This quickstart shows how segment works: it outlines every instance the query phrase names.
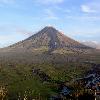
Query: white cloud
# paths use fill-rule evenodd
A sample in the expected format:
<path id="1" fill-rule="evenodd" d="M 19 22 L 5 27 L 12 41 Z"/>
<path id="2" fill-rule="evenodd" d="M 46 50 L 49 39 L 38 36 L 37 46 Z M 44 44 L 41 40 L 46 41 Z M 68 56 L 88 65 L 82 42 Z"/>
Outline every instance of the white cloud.
<path id="1" fill-rule="evenodd" d="M 4 7 L 6 5 L 12 5 L 15 4 L 15 0 L 0 0 L 0 7 Z M 16 5 L 14 5 L 14 6 L 15 6 Z"/>
<path id="2" fill-rule="evenodd" d="M 39 3 L 44 4 L 56 4 L 63 3 L 65 1 L 63 0 L 37 0 Z"/>
<path id="3" fill-rule="evenodd" d="M 12 33 L 14 34 L 4 35 L 0 35 L 0 47 L 5 47 L 9 45 L 13 44 L 21 40 L 25 39 L 25 36 L 24 38 L 22 34 Z"/>
<path id="4" fill-rule="evenodd" d="M 1 27 L 0 25 L 0 47 L 4 47 L 15 43 L 24 39 L 25 39 L 33 34 L 32 32 L 24 28 L 13 25 L 8 25 L 10 26 L 6 25 L 2 25 Z"/>
<path id="5" fill-rule="evenodd" d="M 0 4 L 13 4 L 15 1 L 16 0 L 0 0 Z"/>
<path id="6" fill-rule="evenodd" d="M 24 35 L 29 36 L 33 35 L 33 32 L 30 31 L 23 28 L 21 28 L 17 27 L 16 29 L 15 27 L 15 32 L 19 34 L 23 34 Z"/>
<path id="7" fill-rule="evenodd" d="M 100 21 L 100 16 L 92 15 L 86 15 L 76 16 L 72 16 L 66 15 L 66 17 L 64 18 L 69 19 L 82 21 L 90 21 L 91 22 L 96 21 Z"/>
<path id="8" fill-rule="evenodd" d="M 0 33 L 5 34 L 5 33 L 8 33 L 8 34 L 11 33 L 11 34 L 14 34 L 14 33 L 19 34 L 24 36 L 29 36 L 32 35 L 32 32 L 26 29 L 25 28 L 19 27 L 18 26 L 15 26 L 13 25 L 13 26 L 11 25 L 8 26 L 8 25 L 2 25 L 2 26 L 0 26 Z M 9 33 L 8 33 L 9 32 Z"/>
<path id="9" fill-rule="evenodd" d="M 72 12 L 71 9 L 67 8 L 64 8 L 60 6 L 56 5 L 53 7 L 51 7 L 59 12 L 67 13 L 71 13 Z"/>
<path id="10" fill-rule="evenodd" d="M 46 20 L 47 19 L 55 19 L 55 20 L 59 19 L 53 11 L 49 9 L 45 9 Z"/>
<path id="11" fill-rule="evenodd" d="M 98 11 L 94 10 L 90 7 L 91 6 L 86 5 L 81 5 L 81 10 L 86 13 L 93 13 Z"/>
<path id="12" fill-rule="evenodd" d="M 93 43 L 98 44 L 100 42 L 96 41 L 92 41 Z"/>
<path id="13" fill-rule="evenodd" d="M 83 40 L 85 41 L 79 41 L 85 45 L 98 49 L 100 49 L 100 42 L 96 41 L 89 41 Z"/>
<path id="14" fill-rule="evenodd" d="M 99 44 L 99 42 L 94 40 L 92 41 L 82 40 L 82 42 L 91 42 L 97 44 Z"/>
<path id="15" fill-rule="evenodd" d="M 81 5 L 80 8 L 81 6 L 81 11 L 87 13 L 100 13 L 100 0 L 92 0 L 86 3 Z"/>

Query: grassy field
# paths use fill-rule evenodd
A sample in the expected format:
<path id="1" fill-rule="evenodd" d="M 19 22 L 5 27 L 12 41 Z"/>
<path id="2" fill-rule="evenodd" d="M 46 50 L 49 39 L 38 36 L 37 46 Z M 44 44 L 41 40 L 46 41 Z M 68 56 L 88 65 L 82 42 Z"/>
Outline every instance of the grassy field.
<path id="1" fill-rule="evenodd" d="M 90 62 L 92 62 L 99 63 L 100 59 L 100 55 L 96 53 L 97 54 L 87 55 L 82 55 L 74 54 L 74 56 L 71 52 L 71 54 L 60 54 L 54 53 L 50 54 L 44 53 L 37 53 L 33 54 L 28 52 L 29 53 L 21 53 L 21 56 L 20 54 L 8 53 L 7 54 L 5 53 L 0 56 L 0 87 L 1 87 L 0 91 L 4 92 L 5 94 L 6 95 L 1 95 L 0 98 L 4 98 L 4 100 L 18 100 L 18 98 L 28 98 L 28 100 L 36 99 L 37 100 L 48 100 L 49 97 L 53 96 L 58 94 L 57 88 L 58 90 L 58 86 L 57 82 L 63 82 L 67 84 L 70 83 L 77 78 L 83 77 L 84 76 L 86 72 L 90 70 L 92 66 Z M 38 70 L 37 74 L 35 74 L 33 73 L 33 69 Z M 47 78 L 48 76 L 48 80 L 44 80 L 46 76 Z M 88 63 L 85 62 L 88 61 Z"/>
<path id="2" fill-rule="evenodd" d="M 43 100 L 44 100 L 49 97 L 53 95 L 57 94 L 57 86 L 54 82 L 54 81 L 63 82 L 69 82 L 74 79 L 82 75 L 85 71 L 89 69 L 91 67 L 88 65 L 78 65 L 74 63 L 75 64 L 68 64 L 62 65 L 64 64 L 59 65 L 59 66 L 55 64 L 49 64 L 43 63 L 45 64 L 24 65 L 16 65 L 10 66 L 12 65 L 6 66 L 2 66 L 4 67 L 0 68 L 0 83 L 1 87 L 5 87 L 7 90 L 7 95 L 10 100 L 16 100 L 20 94 L 21 98 L 24 98 L 25 93 L 27 96 L 27 98 L 39 98 L 39 97 Z M 38 69 L 50 77 L 50 81 L 43 81 L 43 79 L 37 75 L 34 75 L 32 72 L 32 70 L 33 68 Z"/>

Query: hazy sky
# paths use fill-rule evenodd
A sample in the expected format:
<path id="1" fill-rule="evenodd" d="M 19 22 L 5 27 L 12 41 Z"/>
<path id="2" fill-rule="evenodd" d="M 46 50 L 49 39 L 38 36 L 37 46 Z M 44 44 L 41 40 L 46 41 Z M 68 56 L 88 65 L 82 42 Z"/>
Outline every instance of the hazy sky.
<path id="1" fill-rule="evenodd" d="M 52 25 L 58 29 L 61 30 L 67 35 L 75 39 L 83 41 L 85 40 L 90 41 L 95 41 L 100 42 L 100 0 L 0 0 L 0 47 L 6 46 L 26 38 L 42 28 L 48 25 Z"/>

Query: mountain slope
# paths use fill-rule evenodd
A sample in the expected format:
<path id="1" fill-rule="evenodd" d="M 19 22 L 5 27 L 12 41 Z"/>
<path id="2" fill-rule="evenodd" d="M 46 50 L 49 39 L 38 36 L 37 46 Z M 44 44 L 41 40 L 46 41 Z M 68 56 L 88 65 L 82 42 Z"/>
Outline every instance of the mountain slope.
<path id="1" fill-rule="evenodd" d="M 40 31 L 28 38 L 24 40 L 10 46 L 2 49 L 0 49 L 0 59 L 1 63 L 2 61 L 7 63 L 11 62 L 17 63 L 21 61 L 23 63 L 42 63 L 47 62 L 52 63 L 52 62 L 56 63 L 60 63 L 73 62 L 80 61 L 80 62 L 87 59 L 90 54 L 91 54 L 96 50 L 92 48 L 84 45 L 66 36 L 54 28 L 49 26 L 47 26 Z M 92 59 L 91 57 L 88 59 Z"/>
<path id="2" fill-rule="evenodd" d="M 72 51 L 82 51 L 90 49 L 93 49 L 80 43 L 66 36 L 54 28 L 49 26 L 48 26 L 44 28 L 40 31 L 34 35 L 33 35 L 25 40 L 22 41 L 8 47 L 3 49 L 4 50 L 14 50 L 19 51 L 17 50 L 22 51 L 20 50 L 25 51 L 32 50 L 30 51 L 39 50 L 53 51 L 55 50 L 62 49 Z"/>

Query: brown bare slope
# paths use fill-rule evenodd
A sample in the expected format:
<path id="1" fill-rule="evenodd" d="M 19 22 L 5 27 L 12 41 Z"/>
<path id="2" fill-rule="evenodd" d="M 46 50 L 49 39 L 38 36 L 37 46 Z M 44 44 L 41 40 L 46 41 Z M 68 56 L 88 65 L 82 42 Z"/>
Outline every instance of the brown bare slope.
<path id="1" fill-rule="evenodd" d="M 66 51 L 66 50 L 72 52 L 81 52 L 86 51 L 90 49 L 93 49 L 80 43 L 66 36 L 65 35 L 54 28 L 50 26 L 48 26 L 42 29 L 42 30 L 30 37 L 25 40 L 22 41 L 10 46 L 6 48 L 2 49 L 2 51 L 37 51 L 35 50 L 42 51 L 48 51 L 52 52 L 56 50 L 58 50 L 57 52 L 62 49 Z"/>

